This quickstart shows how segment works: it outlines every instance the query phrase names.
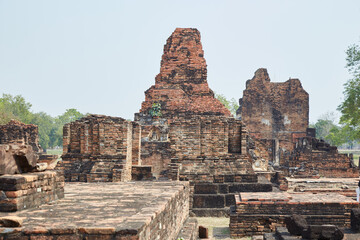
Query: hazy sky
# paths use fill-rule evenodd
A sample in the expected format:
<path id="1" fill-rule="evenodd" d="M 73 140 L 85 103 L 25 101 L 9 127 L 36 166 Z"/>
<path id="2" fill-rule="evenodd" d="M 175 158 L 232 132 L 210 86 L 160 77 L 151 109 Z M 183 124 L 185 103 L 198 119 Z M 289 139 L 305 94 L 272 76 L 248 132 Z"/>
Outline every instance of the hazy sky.
<path id="1" fill-rule="evenodd" d="M 267 68 L 273 82 L 281 82 L 293 78 L 299 78 L 304 88 L 310 94 L 310 121 L 314 123 L 319 116 L 329 111 L 335 111 L 342 100 L 343 84 L 350 78 L 345 67 L 345 51 L 350 44 L 359 43 L 360 37 L 360 0 L 329 1 L 300 1 L 254 0 L 244 1 L 176 0 L 160 1 L 149 0 L 139 1 L 93 1 L 89 0 L 33 1 L 0 0 L 0 93 L 21 94 L 32 106 L 34 112 L 43 111 L 53 116 L 61 114 L 68 108 L 75 108 L 84 113 L 96 113 L 133 119 L 133 114 L 138 111 L 144 98 L 144 91 L 154 84 L 154 78 L 159 73 L 161 57 L 166 40 L 176 27 L 192 27 L 200 30 L 208 68 L 208 83 L 215 92 L 223 94 L 229 98 L 240 98 L 244 89 L 246 80 L 252 78 L 255 71 L 261 67 Z"/>

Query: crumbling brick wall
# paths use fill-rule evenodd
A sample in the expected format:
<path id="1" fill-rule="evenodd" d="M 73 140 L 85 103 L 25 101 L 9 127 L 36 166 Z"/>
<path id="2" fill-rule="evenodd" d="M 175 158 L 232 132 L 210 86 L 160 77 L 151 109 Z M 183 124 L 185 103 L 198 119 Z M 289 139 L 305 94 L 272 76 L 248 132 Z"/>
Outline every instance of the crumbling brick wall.
<path id="1" fill-rule="evenodd" d="M 44 155 L 41 148 L 39 144 L 38 129 L 36 125 L 29 124 L 25 124 L 21 122 L 15 120 L 11 120 L 8 124 L 0 125 L 0 174 L 15 174 L 28 172 L 35 171 L 39 159 L 39 155 L 42 155 L 42 159 L 45 157 L 53 157 L 53 155 Z"/>
<path id="2" fill-rule="evenodd" d="M 309 224 L 314 225 L 332 224 L 341 227 L 350 227 L 350 213 L 352 208 L 359 208 L 359 203 L 351 199 L 336 193 L 321 193 L 317 194 L 307 193 L 295 193 L 291 194 L 282 192 L 273 192 L 271 193 L 241 193 L 235 195 L 236 200 L 235 209 L 230 216 L 230 236 L 234 238 L 242 237 L 252 235 L 260 235 L 269 232 L 275 231 L 275 227 L 280 226 L 285 226 L 284 222 L 285 218 L 293 214 L 298 214 L 303 215 Z"/>
<path id="3" fill-rule="evenodd" d="M 28 145 L 32 146 L 33 151 L 36 152 L 42 152 L 42 149 L 39 144 L 38 129 L 39 128 L 35 125 L 31 124 L 25 124 L 19 121 L 15 120 L 11 120 L 8 124 L 2 125 L 0 125 L 0 144 L 11 144 Z"/>
<path id="4" fill-rule="evenodd" d="M 309 95 L 302 87 L 301 82 L 297 79 L 290 79 L 284 83 L 271 82 L 266 69 L 260 68 L 255 73 L 254 77 L 246 82 L 246 88 L 243 93 L 243 97 L 239 101 L 240 106 L 237 112 L 237 117 L 238 115 L 247 127 L 250 135 L 259 139 L 273 140 L 269 147 L 273 148 L 273 161 L 280 165 L 281 154 L 286 154 L 292 151 L 293 145 L 294 134 L 301 134 L 305 135 L 306 129 L 309 123 Z"/>
<path id="5" fill-rule="evenodd" d="M 98 115 L 90 115 L 74 122 L 64 125 L 62 165 L 60 167 L 64 172 L 66 181 L 83 181 L 87 182 L 100 181 L 126 181 L 131 180 L 131 167 L 133 161 L 138 162 L 135 156 L 141 156 L 135 149 L 139 150 L 140 134 L 140 128 L 137 123 L 125 120 L 121 118 Z M 133 139 L 135 139 L 136 146 L 133 146 Z M 133 153 L 137 154 L 133 157 Z"/>
<path id="6" fill-rule="evenodd" d="M 307 136 L 308 137 L 298 138 L 294 146 L 294 150 L 288 159 L 289 173 L 295 175 L 306 177 L 312 176 L 333 177 L 349 177 L 354 178 L 359 177 L 359 169 L 355 166 L 351 157 L 346 154 L 339 154 L 336 146 L 332 146 L 322 140 L 316 139 L 315 137 Z"/>

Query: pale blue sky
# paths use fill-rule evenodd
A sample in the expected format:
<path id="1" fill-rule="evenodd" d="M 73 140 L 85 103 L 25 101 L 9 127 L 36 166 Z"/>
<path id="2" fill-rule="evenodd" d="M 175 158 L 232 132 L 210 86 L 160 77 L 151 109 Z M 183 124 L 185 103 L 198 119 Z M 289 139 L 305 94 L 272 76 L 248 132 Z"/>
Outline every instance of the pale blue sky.
<path id="1" fill-rule="evenodd" d="M 54 116 L 61 114 L 68 108 L 77 108 L 79 111 L 117 116 L 132 119 L 133 113 L 138 111 L 144 98 L 144 91 L 154 84 L 154 78 L 159 73 L 161 56 L 165 42 L 176 27 L 193 27 L 199 29 L 208 66 L 208 83 L 213 90 L 230 98 L 240 99 L 246 81 L 252 77 L 257 68 L 264 67 L 268 69 L 272 81 L 285 81 L 290 77 L 300 79 L 303 86 L 310 96 L 310 121 L 314 122 L 321 115 L 329 111 L 335 111 L 342 99 L 343 85 L 349 77 L 345 67 L 345 50 L 351 43 L 360 43 L 360 0 L 332 1 L 282 1 L 278 0 L 220 1 L 201 0 L 161 1 L 96 1 L 86 0 L 36 1 L 0 0 L 0 93 L 20 94 L 33 104 L 33 112 L 44 111 Z"/>

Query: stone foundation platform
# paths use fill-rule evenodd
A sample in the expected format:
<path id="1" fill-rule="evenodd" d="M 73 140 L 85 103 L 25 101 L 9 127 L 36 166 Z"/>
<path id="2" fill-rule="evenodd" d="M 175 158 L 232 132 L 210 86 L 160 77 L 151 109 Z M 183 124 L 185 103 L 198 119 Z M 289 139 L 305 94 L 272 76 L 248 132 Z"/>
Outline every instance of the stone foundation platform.
<path id="1" fill-rule="evenodd" d="M 13 215 L 24 218 L 22 228 L 0 228 L 0 239 L 50 239 L 54 240 L 63 239 L 121 239 L 125 240 L 142 239 L 176 239 L 189 215 L 189 182 L 146 182 L 95 183 L 68 183 L 65 187 L 65 198 L 51 205 L 44 205 L 38 208 L 9 214 L 0 213 L 0 216 Z"/>
<path id="2" fill-rule="evenodd" d="M 230 182 L 223 181 L 221 182 L 190 182 L 193 194 L 192 207 L 190 210 L 193 214 L 199 217 L 220 217 L 229 216 L 230 212 L 230 206 L 235 205 L 235 195 L 240 192 L 272 192 L 272 185 L 268 180 L 261 176 L 254 182 L 251 181 L 247 182 L 235 182 L 233 178 L 230 178 Z"/>
<path id="3" fill-rule="evenodd" d="M 359 203 L 349 198 L 337 193 L 320 193 L 316 194 L 310 193 L 297 193 L 275 192 L 264 192 L 262 193 L 241 193 L 235 196 L 236 203 L 234 211 L 231 212 L 230 219 L 230 233 L 231 237 L 238 237 L 254 235 L 261 235 L 265 233 L 275 231 L 276 226 L 284 226 L 285 217 L 295 214 L 303 215 L 309 224 L 315 225 L 332 224 L 341 227 L 350 227 L 350 218 L 351 208 L 359 208 Z"/>
<path id="4" fill-rule="evenodd" d="M 44 172 L 40 172 L 9 175 L 4 175 L 0 176 L 0 212 L 11 212 L 36 207 L 64 197 L 64 177 L 59 171 L 46 171 Z"/>

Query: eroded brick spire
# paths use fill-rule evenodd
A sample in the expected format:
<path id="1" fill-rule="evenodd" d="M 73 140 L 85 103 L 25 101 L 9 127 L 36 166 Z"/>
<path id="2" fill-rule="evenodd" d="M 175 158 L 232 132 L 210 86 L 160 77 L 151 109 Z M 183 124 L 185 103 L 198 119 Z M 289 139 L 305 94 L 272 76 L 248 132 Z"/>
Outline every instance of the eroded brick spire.
<path id="1" fill-rule="evenodd" d="M 214 97 L 214 93 L 209 87 L 207 81 L 207 67 L 202 47 L 200 33 L 197 29 L 191 28 L 177 28 L 167 40 L 162 57 L 160 72 L 155 79 L 155 85 L 151 86 L 145 93 L 145 99 L 140 110 L 140 114 L 148 114 L 154 103 L 161 103 L 161 112 L 163 117 L 170 118 L 179 114 L 216 115 L 221 115 L 230 116 L 231 114 L 227 108 L 219 101 Z"/>

